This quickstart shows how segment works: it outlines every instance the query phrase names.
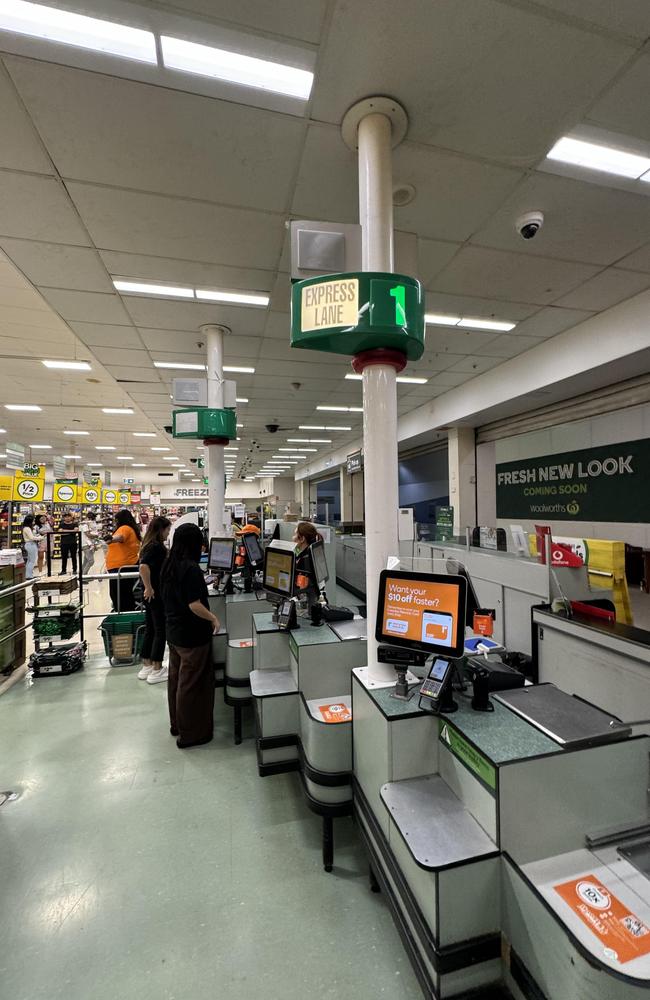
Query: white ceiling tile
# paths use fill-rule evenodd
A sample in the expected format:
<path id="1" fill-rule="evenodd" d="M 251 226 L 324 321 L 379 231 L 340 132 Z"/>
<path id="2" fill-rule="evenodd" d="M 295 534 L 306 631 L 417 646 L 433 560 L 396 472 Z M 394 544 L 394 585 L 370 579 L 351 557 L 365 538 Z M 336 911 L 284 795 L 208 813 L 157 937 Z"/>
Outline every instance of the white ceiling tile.
<path id="1" fill-rule="evenodd" d="M 468 373 L 456 370 L 454 371 L 447 370 L 440 373 L 430 380 L 429 386 L 433 389 L 449 389 L 462 384 L 471 377 Z"/>
<path id="2" fill-rule="evenodd" d="M 458 355 L 485 354 L 487 346 L 494 341 L 497 335 L 493 332 L 479 332 L 460 329 L 452 329 L 441 327 L 427 326 L 426 341 L 427 350 L 432 350 L 436 352 L 448 352 Z"/>
<path id="3" fill-rule="evenodd" d="M 449 263 L 460 248 L 461 244 L 421 238 L 418 241 L 418 260 L 420 279 L 425 287 L 429 287 L 434 277 Z"/>
<path id="4" fill-rule="evenodd" d="M 41 293 L 46 301 L 66 320 L 114 324 L 127 326 L 131 325 L 127 314 L 117 294 L 107 294 L 49 288 L 39 288 Z"/>
<path id="5" fill-rule="evenodd" d="M 25 240 L 4 238 L 0 242 L 5 252 L 28 279 L 36 285 L 88 291 L 111 292 L 113 287 L 95 250 L 87 248 Z"/>
<path id="6" fill-rule="evenodd" d="M 542 210 L 545 214 L 545 224 L 537 236 L 525 245 L 525 254 L 605 265 L 615 262 L 647 241 L 650 230 L 650 197 L 541 173 L 531 176 L 474 237 L 473 243 L 523 253 L 524 243 L 516 231 L 515 222 L 520 215 L 530 210 Z"/>
<path id="7" fill-rule="evenodd" d="M 0 145 L 0 167 L 11 168 L 37 173 L 53 173 L 52 166 L 29 116 L 25 110 L 4 65 L 0 62 L 0 118 L 2 134 Z"/>
<path id="8" fill-rule="evenodd" d="M 455 364 L 450 370 L 452 372 L 463 372 L 473 376 L 489 370 L 497 365 L 501 363 L 501 359 L 497 357 L 479 356 L 470 356 Z"/>
<path id="9" fill-rule="evenodd" d="M 520 302 L 511 302 L 494 298 L 484 298 L 465 294 L 455 295 L 435 291 L 427 290 L 426 297 L 426 306 L 427 312 L 457 315 L 469 317 L 494 318 L 507 321 L 518 322 L 538 311 L 539 306 Z"/>
<path id="10" fill-rule="evenodd" d="M 205 359 L 205 347 L 199 347 L 198 343 L 203 339 L 198 331 L 163 330 L 154 328 L 139 327 L 138 330 L 143 342 L 153 357 L 157 358 L 163 352 L 172 353 L 180 351 L 194 362 Z"/>
<path id="11" fill-rule="evenodd" d="M 634 62 L 599 99 L 589 111 L 588 120 L 600 126 L 637 139 L 650 140 L 650 121 L 647 109 L 647 102 L 642 98 L 647 94 L 650 87 L 650 55 L 645 54 L 639 56 Z M 650 6 L 643 0 L 647 16 L 650 16 Z M 619 5 L 612 5 L 612 10 L 616 10 Z M 646 35 L 650 36 L 650 27 Z"/>
<path id="12" fill-rule="evenodd" d="M 541 338 L 523 336 L 518 333 L 514 334 L 502 334 L 490 343 L 488 352 L 503 359 L 514 357 L 536 346 L 543 341 Z"/>
<path id="13" fill-rule="evenodd" d="M 196 333 L 198 340 L 201 325 L 212 323 L 220 323 L 230 328 L 234 334 L 262 334 L 266 320 L 266 309 L 238 306 L 228 306 L 217 303 L 205 303 L 163 300 L 144 296 L 138 297 L 124 295 L 122 299 L 135 325 L 141 327 L 188 331 Z"/>
<path id="14" fill-rule="evenodd" d="M 101 251 L 99 255 L 110 275 L 135 278 L 150 279 L 202 288 L 244 289 L 252 291 L 270 292 L 275 278 L 275 271 L 269 270 L 230 267 L 226 265 L 197 263 L 192 261 L 178 260 L 107 251 Z"/>
<path id="15" fill-rule="evenodd" d="M 570 328 L 594 315 L 590 312 L 564 308 L 557 306 L 551 306 L 543 309 L 517 326 L 517 335 L 534 337 L 542 339 L 547 339 Z"/>
<path id="16" fill-rule="evenodd" d="M 278 260 L 284 235 L 283 219 L 278 216 L 141 193 L 99 187 L 73 182 L 68 185 L 68 189 L 98 249 L 132 252 L 141 254 L 228 264 L 236 267 L 273 268 Z M 0 233 L 3 224 L 0 216 Z"/>
<path id="17" fill-rule="evenodd" d="M 4 170 L 0 175 L 0 235 L 47 241 L 55 239 L 59 242 L 85 246 L 89 246 L 89 240 L 61 184 L 56 179 Z"/>
<path id="18" fill-rule="evenodd" d="M 299 218 L 343 222 L 358 222 L 358 179 L 357 156 L 344 144 L 339 126 L 312 123 L 309 127 L 296 183 L 292 207 L 292 214 Z"/>
<path id="19" fill-rule="evenodd" d="M 61 319 L 52 312 L 39 309 L 18 308 L 6 306 L 0 311 L 0 329 L 9 335 L 13 335 L 40 338 L 46 340 L 52 340 L 61 337 L 69 336 L 69 331 Z"/>
<path id="20" fill-rule="evenodd" d="M 313 101 L 313 117 L 338 124 L 351 104 L 374 93 L 394 95 L 404 103 L 410 118 L 409 139 L 526 165 L 533 163 L 546 152 L 565 122 L 574 123 L 627 60 L 632 50 L 618 41 L 542 16 L 536 11 L 490 0 L 467 4 L 452 0 L 424 3 L 419 0 L 401 0 L 397 17 L 393 0 L 374 0 L 370 17 L 365 3 L 338 5 L 324 48 Z"/>
<path id="21" fill-rule="evenodd" d="M 94 356 L 103 364 L 108 365 L 118 365 L 130 367 L 135 367 L 148 368 L 151 364 L 151 360 L 147 351 L 143 349 L 126 349 L 122 347 L 104 347 L 96 346 L 93 350 Z"/>
<path id="22" fill-rule="evenodd" d="M 608 268 L 556 302 L 557 305 L 571 308 L 596 311 L 604 310 L 650 287 L 650 275 L 629 270 L 623 270 L 615 268 Z"/>
<path id="23" fill-rule="evenodd" d="M 297 167 L 305 126 L 302 120 L 225 102 L 41 62 L 12 60 L 11 74 L 60 174 L 66 178 L 92 181 L 119 187 L 184 196 L 191 192 L 193 198 L 272 211 L 284 211 L 288 202 L 291 181 Z"/>
<path id="24" fill-rule="evenodd" d="M 40 312 L 49 312 L 49 308 L 40 295 L 28 285 L 27 287 L 17 288 L 0 287 L 0 314 L 5 307 L 14 307 L 22 309 L 36 310 Z"/>
<path id="25" fill-rule="evenodd" d="M 290 38 L 317 43 L 326 8 L 326 0 L 275 0 L 270 6 L 267 0 L 219 0 L 218 6 L 213 0 L 174 0 L 174 7 L 180 10 L 199 13 L 214 21 L 218 20 L 253 29 L 256 33 L 265 31 Z"/>
<path id="26" fill-rule="evenodd" d="M 635 271 L 650 272 L 650 243 L 647 244 L 616 262 L 618 268 L 623 268 Z"/>
<path id="27" fill-rule="evenodd" d="M 111 375 L 118 381 L 126 383 L 146 383 L 150 382 L 157 383 L 159 380 L 156 370 L 152 367 L 141 368 L 124 366 L 113 364 L 107 364 L 107 368 Z M 115 403 L 116 406 L 127 405 L 125 404 Z M 129 392 L 125 385 L 123 391 Z"/>
<path id="28" fill-rule="evenodd" d="M 524 253 L 510 253 L 486 249 L 476 246 L 465 246 L 456 256 L 433 280 L 434 289 L 442 292 L 507 299 L 511 298 L 526 303 L 547 304 L 573 289 L 598 272 L 598 266 L 570 263 L 532 256 Z"/>
<path id="29" fill-rule="evenodd" d="M 97 346 L 103 346 L 129 349 L 140 346 L 137 331 L 131 326 L 73 321 L 69 321 L 69 326 L 79 338 L 83 342 L 93 349 Z"/>
<path id="30" fill-rule="evenodd" d="M 569 14 L 605 28 L 641 39 L 646 39 L 650 34 L 650 9 L 646 0 L 617 0 L 616 4 L 608 0 L 537 0 L 539 5 L 564 15 Z"/>

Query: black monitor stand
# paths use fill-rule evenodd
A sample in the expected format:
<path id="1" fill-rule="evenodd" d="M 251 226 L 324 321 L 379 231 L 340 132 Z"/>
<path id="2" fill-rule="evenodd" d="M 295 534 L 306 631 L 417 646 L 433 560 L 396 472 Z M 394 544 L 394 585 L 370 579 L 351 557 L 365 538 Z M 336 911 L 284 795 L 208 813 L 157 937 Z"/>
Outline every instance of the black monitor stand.
<path id="1" fill-rule="evenodd" d="M 413 692 L 409 690 L 406 674 L 411 666 L 422 667 L 430 654 L 426 652 L 409 648 L 386 645 L 379 645 L 377 649 L 377 657 L 379 662 L 393 664 L 397 674 L 396 685 L 391 697 L 405 701 L 409 700 Z"/>

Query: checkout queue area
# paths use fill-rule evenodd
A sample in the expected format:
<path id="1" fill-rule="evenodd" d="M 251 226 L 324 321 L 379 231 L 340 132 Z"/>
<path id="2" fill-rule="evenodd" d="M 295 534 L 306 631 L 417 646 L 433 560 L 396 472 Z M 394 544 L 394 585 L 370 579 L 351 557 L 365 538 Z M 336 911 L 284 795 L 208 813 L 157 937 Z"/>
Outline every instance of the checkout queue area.
<path id="1" fill-rule="evenodd" d="M 639 0 L 354 0 L 43 0 L 0 1 L 0 1000 L 646 1000 L 650 991 L 650 134 L 648 118 L 650 7 Z"/>

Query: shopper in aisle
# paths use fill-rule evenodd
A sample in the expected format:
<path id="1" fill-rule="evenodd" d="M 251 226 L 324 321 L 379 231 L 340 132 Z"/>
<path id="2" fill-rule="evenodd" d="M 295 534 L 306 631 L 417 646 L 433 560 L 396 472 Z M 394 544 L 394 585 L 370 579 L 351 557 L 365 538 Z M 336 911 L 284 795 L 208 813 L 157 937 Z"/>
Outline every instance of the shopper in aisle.
<path id="1" fill-rule="evenodd" d="M 47 549 L 47 535 L 52 533 L 53 529 L 49 519 L 45 513 L 36 515 L 35 522 L 35 530 L 38 535 L 38 560 L 37 567 L 39 574 L 43 571 Z M 50 542 L 50 554 L 52 555 L 53 544 Z"/>
<path id="2" fill-rule="evenodd" d="M 115 530 L 111 537 L 107 539 L 106 566 L 109 574 L 117 574 L 120 569 L 126 572 L 137 572 L 141 535 L 140 529 L 130 512 L 122 508 L 115 517 Z M 135 600 L 133 592 L 134 578 L 110 580 L 110 593 L 114 611 L 135 611 Z"/>
<path id="3" fill-rule="evenodd" d="M 26 553 L 25 570 L 25 578 L 29 580 L 33 578 L 34 574 L 34 570 L 38 554 L 38 537 L 34 529 L 35 528 L 33 515 L 27 514 L 22 523 L 22 533 L 23 545 Z"/>
<path id="4" fill-rule="evenodd" d="M 177 747 L 184 748 L 204 744 L 212 741 L 215 680 L 212 658 L 212 636 L 219 631 L 219 620 L 209 610 L 207 586 L 199 564 L 202 551 L 202 533 L 198 525 L 184 524 L 175 529 L 171 551 L 163 566 L 161 579 L 167 634 L 170 649 L 168 687 L 168 698 L 171 733 L 177 737 Z"/>
<path id="5" fill-rule="evenodd" d="M 73 573 L 77 574 L 78 523 L 72 510 L 67 509 L 63 514 L 60 524 L 60 542 L 62 565 L 61 575 L 66 574 L 68 561 L 69 557 L 71 561 Z"/>
<path id="6" fill-rule="evenodd" d="M 148 525 L 142 544 L 140 555 L 140 575 L 144 588 L 144 604 L 146 620 L 145 634 L 141 653 L 143 665 L 137 676 L 152 685 L 168 679 L 168 669 L 162 665 L 166 642 L 166 634 L 164 608 L 160 591 L 160 574 L 167 556 L 166 542 L 171 528 L 171 520 L 157 515 Z"/>
<path id="7" fill-rule="evenodd" d="M 99 530 L 97 523 L 97 514 L 93 511 L 88 511 L 81 523 L 81 529 L 82 537 L 81 541 L 83 558 L 82 569 L 82 575 L 85 576 L 89 573 L 94 563 L 95 555 L 95 551 L 100 541 Z"/>

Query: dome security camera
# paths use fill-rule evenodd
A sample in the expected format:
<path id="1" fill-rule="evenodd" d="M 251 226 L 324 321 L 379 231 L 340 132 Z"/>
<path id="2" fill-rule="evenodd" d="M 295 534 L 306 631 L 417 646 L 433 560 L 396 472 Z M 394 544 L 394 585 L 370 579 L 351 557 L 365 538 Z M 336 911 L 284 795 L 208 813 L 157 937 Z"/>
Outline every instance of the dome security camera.
<path id="1" fill-rule="evenodd" d="M 531 211 L 519 217 L 516 222 L 516 229 L 520 236 L 525 240 L 530 240 L 534 238 L 542 227 L 544 223 L 544 214 L 540 211 Z"/>

